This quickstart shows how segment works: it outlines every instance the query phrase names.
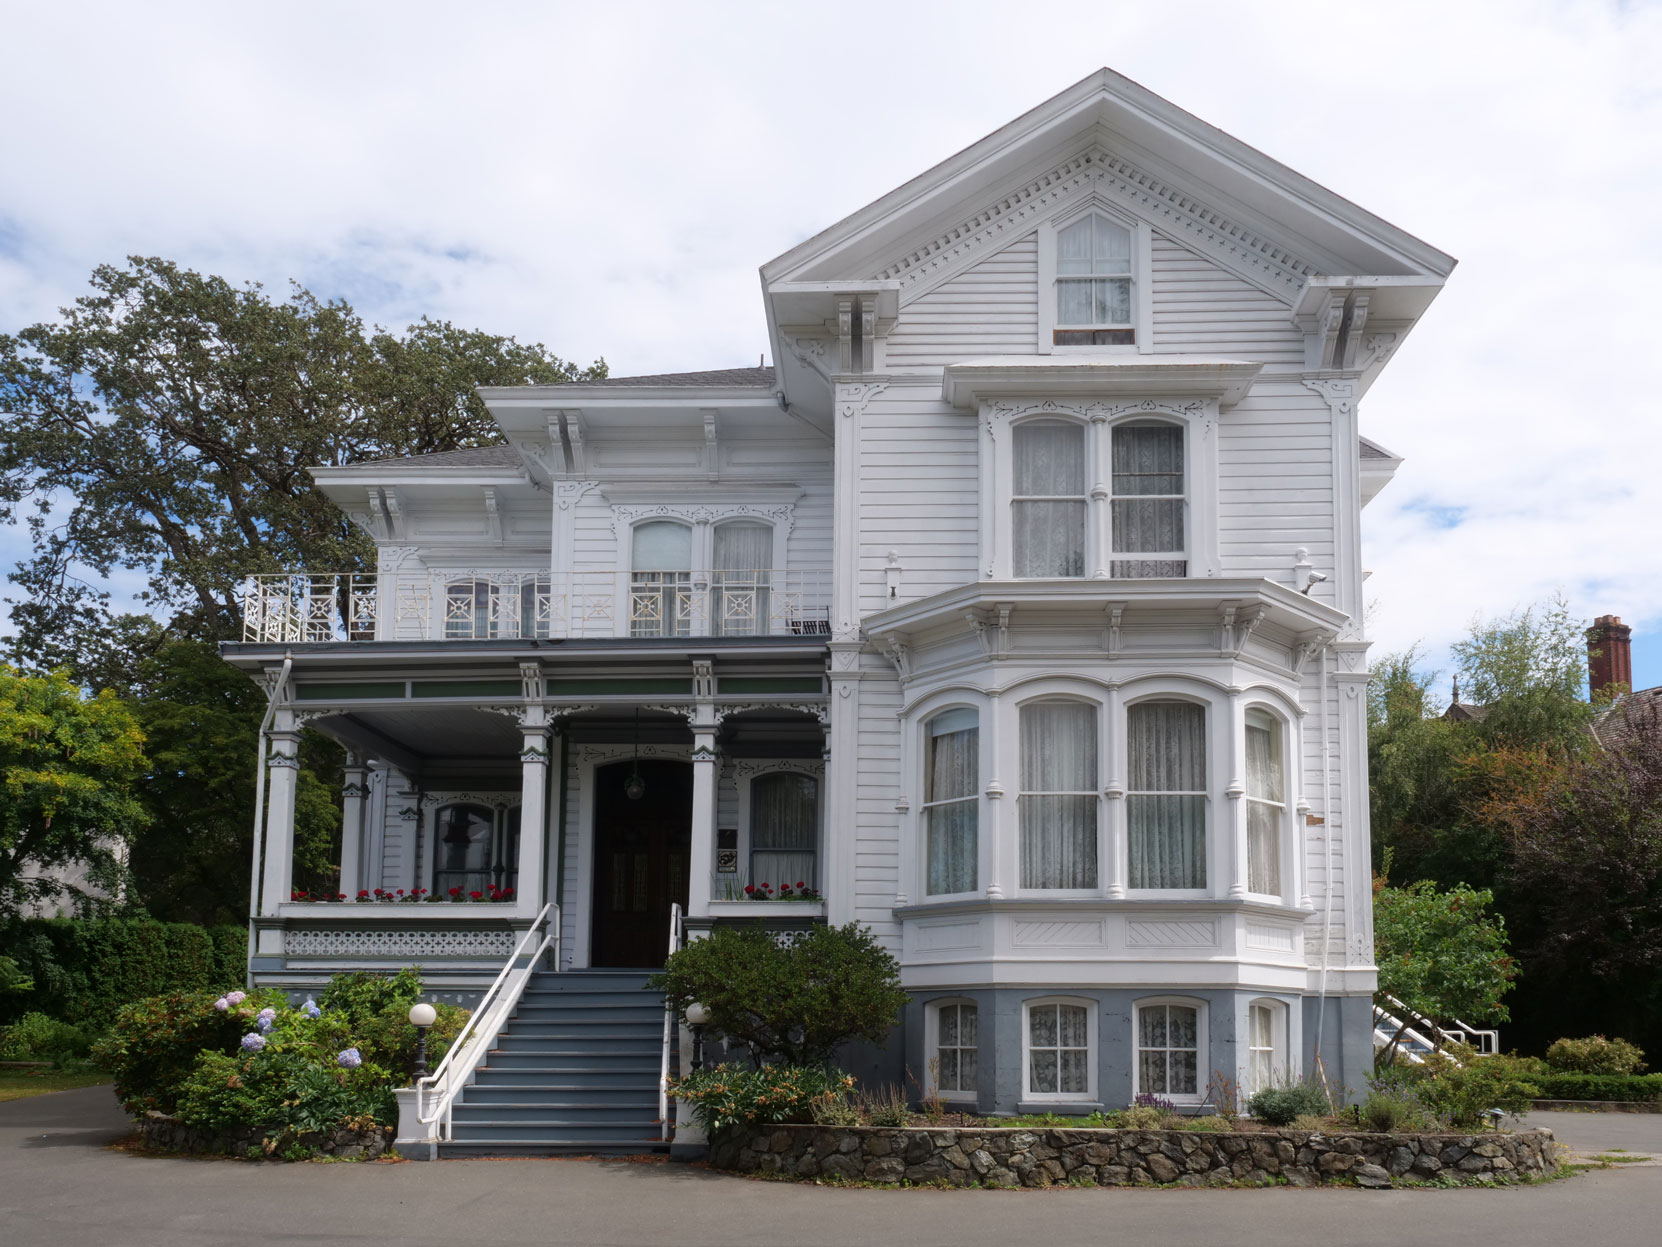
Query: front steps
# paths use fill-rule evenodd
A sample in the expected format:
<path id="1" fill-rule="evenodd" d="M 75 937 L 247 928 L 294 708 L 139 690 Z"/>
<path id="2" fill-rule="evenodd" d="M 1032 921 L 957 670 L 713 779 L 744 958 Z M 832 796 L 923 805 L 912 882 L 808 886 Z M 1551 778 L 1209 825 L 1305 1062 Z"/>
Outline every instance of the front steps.
<path id="1" fill-rule="evenodd" d="M 622 1155 L 668 1150 L 657 1111 L 664 1005 L 662 994 L 643 989 L 649 971 L 538 972 L 533 975 L 515 1011 L 452 1110 L 452 1139 L 438 1144 L 439 1158 L 592 1154 Z"/>

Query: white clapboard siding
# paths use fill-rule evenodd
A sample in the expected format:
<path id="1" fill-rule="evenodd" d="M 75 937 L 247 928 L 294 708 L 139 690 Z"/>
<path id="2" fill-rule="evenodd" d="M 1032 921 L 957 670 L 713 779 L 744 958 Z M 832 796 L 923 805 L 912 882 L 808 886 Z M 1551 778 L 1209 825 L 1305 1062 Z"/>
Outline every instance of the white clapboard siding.
<path id="1" fill-rule="evenodd" d="M 1031 233 L 901 307 L 899 320 L 885 342 L 888 367 L 897 370 L 998 354 L 1033 353 L 1037 337 L 1037 264 L 1036 235 Z"/>
<path id="2" fill-rule="evenodd" d="M 1300 699 L 1310 710 L 1302 722 L 1304 741 L 1303 794 L 1313 817 L 1326 819 L 1325 823 L 1305 824 L 1303 841 L 1306 889 L 1317 915 L 1305 925 L 1305 946 L 1312 965 L 1316 965 L 1322 949 L 1324 906 L 1331 911 L 1331 927 L 1328 933 L 1329 966 L 1342 967 L 1345 963 L 1346 931 L 1345 896 L 1346 878 L 1344 852 L 1339 844 L 1329 845 L 1329 836 L 1341 840 L 1345 831 L 1345 811 L 1343 805 L 1340 712 L 1342 695 L 1334 681 L 1326 700 L 1328 762 L 1324 780 L 1322 748 L 1322 693 L 1319 665 L 1305 672 Z"/>
<path id="3" fill-rule="evenodd" d="M 894 670 L 877 657 L 867 655 L 860 687 L 858 762 L 856 776 L 856 801 L 854 911 L 856 921 L 868 926 L 892 952 L 899 953 L 900 931 L 892 912 L 899 883 L 899 852 L 898 814 L 894 808 L 900 791 L 899 759 L 901 754 L 898 714 L 902 701 Z"/>
<path id="4" fill-rule="evenodd" d="M 860 542 L 860 606 L 862 615 L 893 605 L 885 600 L 888 554 L 893 550 L 903 568 L 900 600 L 916 599 L 974 581 L 979 554 L 979 492 L 977 422 L 943 403 L 936 385 L 902 387 L 896 385 L 870 401 L 861 417 L 859 492 Z"/>
<path id="5" fill-rule="evenodd" d="M 1218 464 L 1219 558 L 1223 576 L 1262 576 L 1290 585 L 1298 548 L 1308 549 L 1311 564 L 1330 578 L 1311 592 L 1317 599 L 1331 601 L 1337 586 L 1334 539 L 1331 415 L 1325 402 L 1300 385 L 1261 380 L 1246 399 L 1223 413 L 1219 423 Z"/>
<path id="6" fill-rule="evenodd" d="M 1292 321 L 1288 305 L 1175 242 L 1156 233 L 1152 242 L 1152 288 L 1153 350 L 1157 353 L 1221 354 L 1265 362 L 1299 364 L 1303 362 L 1303 341 Z"/>

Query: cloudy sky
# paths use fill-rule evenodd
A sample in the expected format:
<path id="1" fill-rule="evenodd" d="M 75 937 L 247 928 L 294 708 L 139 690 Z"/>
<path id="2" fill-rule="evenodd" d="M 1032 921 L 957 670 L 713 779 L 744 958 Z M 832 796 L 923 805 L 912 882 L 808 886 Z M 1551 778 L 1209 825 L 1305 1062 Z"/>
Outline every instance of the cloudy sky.
<path id="1" fill-rule="evenodd" d="M 1662 404 L 1652 387 L 1662 330 L 1662 5 L 1648 0 L 1413 4 L 1108 2 L 1088 3 L 553 3 L 105 4 L 0 2 L 8 50 L 0 104 L 0 329 L 45 319 L 80 292 L 93 265 L 141 252 L 281 290 L 290 277 L 391 327 L 428 315 L 542 342 L 567 359 L 606 358 L 616 374 L 754 364 L 765 348 L 757 265 L 1106 64 L 1461 259 L 1451 283 L 1363 406 L 1363 430 L 1408 460 L 1365 517 L 1373 634 L 1384 650 L 1423 642 L 1436 666 L 1470 621 L 1563 591 L 1579 616 L 1616 612 L 1635 626 L 1635 683 L 1662 684 Z M 0 562 L 21 553 L 20 534 L 0 532 Z"/>

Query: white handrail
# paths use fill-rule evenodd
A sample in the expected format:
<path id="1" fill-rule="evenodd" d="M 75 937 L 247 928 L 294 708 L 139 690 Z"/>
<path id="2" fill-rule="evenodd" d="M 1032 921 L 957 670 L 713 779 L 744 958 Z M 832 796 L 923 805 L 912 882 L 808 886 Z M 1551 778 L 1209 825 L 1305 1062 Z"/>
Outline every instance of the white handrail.
<path id="1" fill-rule="evenodd" d="M 659 1089 L 659 1110 L 661 1126 L 661 1136 L 665 1141 L 671 1138 L 673 1130 L 668 1114 L 668 1088 L 671 1044 L 673 1031 L 674 1012 L 670 1001 L 666 996 L 664 1016 Z M 682 936 L 683 915 L 680 903 L 672 903 L 670 914 L 669 955 L 673 956 L 679 949 Z"/>
<path id="2" fill-rule="evenodd" d="M 451 1110 L 456 1096 L 499 1033 L 502 1025 L 515 1009 L 533 970 L 541 956 L 552 947 L 556 971 L 560 963 L 560 910 L 557 903 L 548 902 L 528 928 L 434 1072 L 415 1083 L 417 1120 L 430 1127 L 443 1118 L 442 1139 L 451 1138 Z M 505 994 L 502 987 L 538 932 L 547 928 L 526 966 L 526 973 L 519 976 Z M 468 1057 L 457 1059 L 472 1040 L 477 1040 Z M 429 1094 L 428 1111 L 422 1112 L 423 1090 Z M 487 1017 L 491 1023 L 488 1028 L 480 1024 Z"/>

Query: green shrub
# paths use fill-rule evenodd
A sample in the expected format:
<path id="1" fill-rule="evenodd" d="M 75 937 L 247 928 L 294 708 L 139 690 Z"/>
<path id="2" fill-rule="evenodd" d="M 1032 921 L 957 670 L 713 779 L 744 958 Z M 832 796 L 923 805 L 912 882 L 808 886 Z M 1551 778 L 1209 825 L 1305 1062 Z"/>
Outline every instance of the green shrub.
<path id="1" fill-rule="evenodd" d="M 1170 1115 L 1168 1109 L 1155 1105 L 1142 1104 L 1129 1106 L 1119 1115 L 1124 1128 L 1134 1130 L 1150 1130 L 1164 1128 Z"/>
<path id="2" fill-rule="evenodd" d="M 11 957 L 0 956 L 0 996 L 24 994 L 33 990 L 33 980 L 26 975 Z"/>
<path id="3" fill-rule="evenodd" d="M 1462 1065 L 1434 1052 L 1424 1064 L 1410 1069 L 1401 1089 L 1412 1093 L 1439 1125 L 1457 1129 L 1474 1129 L 1486 1124 L 1484 1114 L 1492 1108 L 1514 1115 L 1526 1113 L 1541 1093 L 1535 1079 L 1539 1063 L 1532 1059 L 1498 1055 L 1481 1058 L 1467 1058 Z"/>
<path id="4" fill-rule="evenodd" d="M 1533 1079 L 1539 1090 L 1539 1098 L 1548 1099 L 1633 1102 L 1662 1100 L 1662 1073 L 1650 1074 L 1608 1075 L 1555 1073 L 1550 1072 Z"/>
<path id="5" fill-rule="evenodd" d="M 58 1068 L 87 1059 L 93 1040 L 84 1030 L 38 1012 L 25 1013 L 15 1024 L 0 1029 L 0 1060 L 17 1061 L 49 1061 Z"/>
<path id="6" fill-rule="evenodd" d="M 1413 1095 L 1385 1090 L 1376 1090 L 1360 1105 L 1359 1116 L 1368 1129 L 1377 1133 L 1390 1133 L 1400 1130 L 1412 1131 L 1430 1129 L 1435 1124 L 1425 1107 Z"/>
<path id="7" fill-rule="evenodd" d="M 910 1118 L 910 1109 L 904 1097 L 896 1087 L 886 1087 L 879 1091 L 863 1094 L 859 1101 L 862 1116 L 874 1127 L 899 1128 L 908 1125 Z"/>
<path id="8" fill-rule="evenodd" d="M 379 1015 L 392 1006 L 402 1005 L 406 1010 L 420 998 L 422 987 L 418 968 L 406 967 L 391 975 L 384 975 L 367 972 L 348 972 L 333 976 L 316 1002 L 323 1010 L 343 1012 L 353 1025 Z"/>
<path id="9" fill-rule="evenodd" d="M 700 1069 L 673 1083 L 671 1090 L 678 1101 L 687 1101 L 696 1120 L 711 1132 L 742 1123 L 769 1122 L 812 1122 L 816 1104 L 826 1105 L 847 1095 L 854 1085 L 853 1076 L 823 1067 L 777 1065 L 751 1069 L 729 1064 Z"/>
<path id="10" fill-rule="evenodd" d="M 1332 1112 L 1332 1105 L 1326 1092 L 1317 1084 L 1301 1082 L 1279 1087 L 1266 1088 L 1255 1093 L 1248 1099 L 1248 1112 L 1255 1119 L 1274 1126 L 1289 1126 L 1300 1116 L 1325 1116 Z"/>
<path id="11" fill-rule="evenodd" d="M 864 927 L 851 923 L 843 927 L 816 926 L 787 938 L 778 938 L 759 922 L 742 927 L 718 927 L 708 938 L 693 941 L 670 957 L 663 972 L 652 977 L 648 985 L 662 991 L 678 1013 L 697 1000 L 710 1008 L 712 1029 L 746 1046 L 758 1066 L 770 1060 L 795 1067 L 827 1063 L 839 1046 L 854 1038 L 883 1043 L 908 998 L 900 987 L 897 962 Z"/>
<path id="12" fill-rule="evenodd" d="M 1596 1034 L 1581 1039 L 1561 1038 L 1548 1047 L 1545 1054 L 1546 1066 L 1557 1072 L 1599 1075 L 1636 1075 L 1646 1068 L 1643 1050 L 1621 1038 L 1611 1040 Z"/>
<path id="13" fill-rule="evenodd" d="M 1216 1114 L 1203 1115 L 1205 1116 L 1181 1117 L 1172 1119 L 1171 1124 L 1184 1131 L 1207 1133 L 1231 1132 L 1235 1128 L 1227 1118 Z"/>
<path id="14" fill-rule="evenodd" d="M 198 991 L 170 993 L 138 1000 L 120 1009 L 108 1033 L 93 1049 L 93 1059 L 114 1077 L 116 1094 L 125 1109 L 136 1116 L 152 1109 L 170 1115 L 176 1110 L 179 1092 L 194 1066 L 198 1054 L 205 1051 L 233 1052 L 261 1008 L 285 1004 L 283 993 L 269 990 L 248 994 L 243 1001 L 223 1011 L 214 1009 L 215 993 Z"/>
<path id="15" fill-rule="evenodd" d="M 212 1130 L 251 1126 L 269 1135 L 293 1132 L 327 1132 L 355 1119 L 370 1118 L 382 1125 L 395 1124 L 396 1112 L 387 1071 L 366 1063 L 354 1069 L 340 1069 L 332 1059 L 325 1065 L 306 1053 L 268 1050 L 252 1054 L 201 1053 L 193 1070 L 180 1087 L 176 1115 L 187 1123 Z"/>

